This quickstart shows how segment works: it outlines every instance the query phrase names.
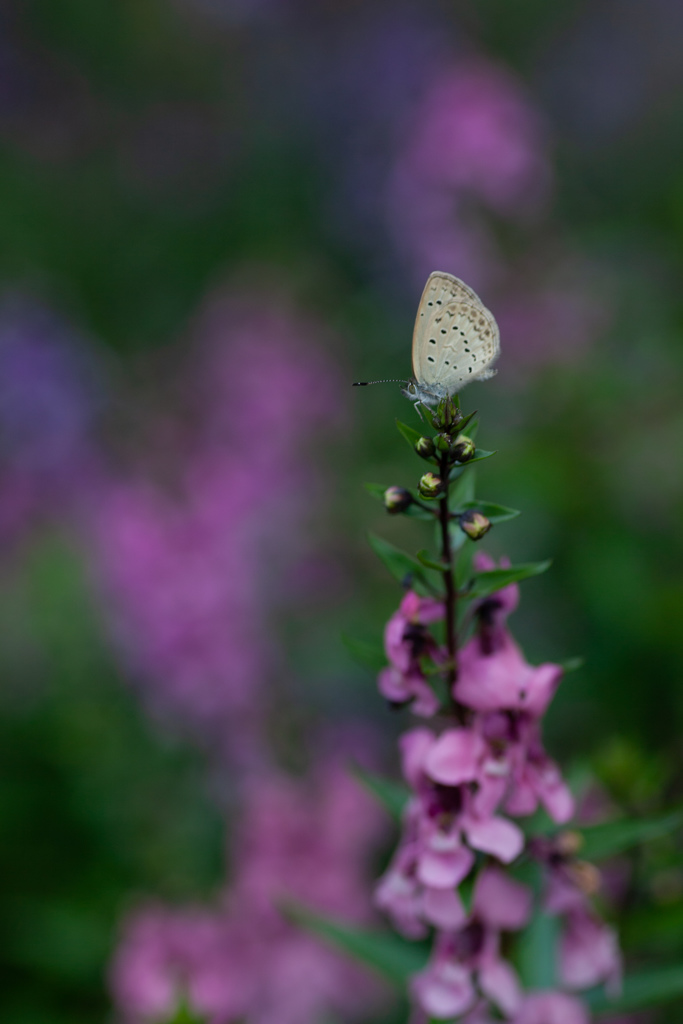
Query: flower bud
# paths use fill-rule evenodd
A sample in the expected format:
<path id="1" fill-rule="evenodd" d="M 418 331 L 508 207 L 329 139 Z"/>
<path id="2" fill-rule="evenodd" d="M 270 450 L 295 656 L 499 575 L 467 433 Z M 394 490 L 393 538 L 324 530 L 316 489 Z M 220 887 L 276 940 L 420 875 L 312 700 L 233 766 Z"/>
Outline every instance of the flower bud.
<path id="1" fill-rule="evenodd" d="M 386 510 L 391 514 L 397 514 L 406 510 L 413 500 L 409 491 L 404 488 L 397 486 L 390 486 L 384 493 L 383 499 Z"/>
<path id="2" fill-rule="evenodd" d="M 557 834 L 555 838 L 555 849 L 562 857 L 570 857 L 575 856 L 584 844 L 584 838 L 581 833 L 573 830 L 566 830 Z"/>
<path id="3" fill-rule="evenodd" d="M 474 441 L 465 435 L 460 435 L 455 441 L 451 449 L 452 455 L 457 461 L 462 463 L 470 460 L 474 457 L 476 449 Z"/>
<path id="4" fill-rule="evenodd" d="M 419 438 L 415 445 L 415 450 L 419 456 L 426 459 L 430 458 L 434 455 L 435 449 L 434 443 L 431 438 L 424 436 Z"/>
<path id="5" fill-rule="evenodd" d="M 586 895 L 591 896 L 596 894 L 599 890 L 601 886 L 602 878 L 600 871 L 594 865 L 584 861 L 577 860 L 566 866 L 567 870 L 575 885 Z"/>
<path id="6" fill-rule="evenodd" d="M 488 531 L 492 525 L 489 519 L 481 513 L 470 509 L 459 517 L 459 523 L 461 528 L 471 540 L 475 541 L 481 539 Z"/>
<path id="7" fill-rule="evenodd" d="M 442 493 L 443 485 L 441 478 L 431 472 L 427 472 L 421 478 L 419 482 L 419 492 L 422 497 L 428 500 L 437 498 Z"/>
<path id="8" fill-rule="evenodd" d="M 453 441 L 448 433 L 443 432 L 436 435 L 434 439 L 435 448 L 442 454 L 452 454 Z"/>

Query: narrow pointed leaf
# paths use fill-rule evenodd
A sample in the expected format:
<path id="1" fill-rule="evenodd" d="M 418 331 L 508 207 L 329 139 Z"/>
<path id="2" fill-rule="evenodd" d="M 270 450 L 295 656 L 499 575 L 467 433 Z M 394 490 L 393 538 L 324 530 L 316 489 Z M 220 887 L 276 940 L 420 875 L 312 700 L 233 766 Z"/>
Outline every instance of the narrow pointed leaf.
<path id="1" fill-rule="evenodd" d="M 431 584 L 426 571 L 419 561 L 383 539 L 373 534 L 369 534 L 369 541 L 372 548 L 393 576 L 401 583 L 408 581 L 419 593 L 431 593 L 434 589 Z"/>
<path id="2" fill-rule="evenodd" d="M 635 972 L 625 977 L 621 995 L 611 998 L 601 991 L 594 991 L 584 996 L 592 1011 L 597 1014 L 630 1012 L 655 1006 L 683 997 L 683 964 L 669 967 Z"/>
<path id="3" fill-rule="evenodd" d="M 468 510 L 475 510 L 480 512 L 494 524 L 514 519 L 519 515 L 521 511 L 491 502 L 481 501 L 472 499 L 463 501 L 456 506 L 454 510 L 457 515 Z"/>
<path id="4" fill-rule="evenodd" d="M 457 479 L 461 475 L 462 471 L 475 463 L 483 460 L 497 454 L 497 451 L 488 451 L 477 448 L 473 458 L 462 464 L 456 464 L 450 472 L 449 479 L 451 482 Z"/>
<path id="5" fill-rule="evenodd" d="M 366 641 L 352 637 L 348 634 L 342 633 L 341 638 L 344 645 L 349 652 L 358 663 L 377 672 L 387 664 L 387 659 L 384 651 L 379 644 Z"/>
<path id="6" fill-rule="evenodd" d="M 358 780 L 385 808 L 394 819 L 400 821 L 406 804 L 411 793 L 405 785 L 392 779 L 374 773 L 354 764 L 351 771 Z"/>
<path id="7" fill-rule="evenodd" d="M 557 944 L 559 936 L 560 924 L 558 917 L 543 912 L 538 912 L 528 926 L 520 935 L 518 946 L 518 968 L 525 988 L 538 989 L 549 989 L 554 987 L 556 983 Z"/>
<path id="8" fill-rule="evenodd" d="M 415 446 L 418 440 L 424 435 L 408 425 L 396 419 L 396 425 L 400 433 L 405 439 L 415 454 Z"/>
<path id="9" fill-rule="evenodd" d="M 497 454 L 497 450 L 490 451 L 478 448 L 476 448 L 474 457 L 468 461 L 465 465 L 470 465 L 477 462 L 490 457 Z"/>
<path id="10" fill-rule="evenodd" d="M 470 502 L 474 500 L 475 495 L 476 473 L 472 471 L 468 473 L 463 471 L 467 468 L 467 463 L 460 468 L 463 470 L 450 490 L 450 499 L 452 507 L 456 508 L 461 505 L 464 507 Z"/>
<path id="11" fill-rule="evenodd" d="M 367 491 L 376 499 L 383 502 L 384 496 L 387 489 L 385 485 L 370 483 L 365 483 L 364 485 Z"/>
<path id="12" fill-rule="evenodd" d="M 438 562 L 431 556 L 429 552 L 425 550 L 422 550 L 417 553 L 417 558 L 421 564 L 427 568 L 440 572 L 444 572 L 447 568 L 447 566 Z"/>
<path id="13" fill-rule="evenodd" d="M 436 516 L 436 511 L 426 507 L 418 501 L 415 501 L 410 505 L 401 514 L 408 517 L 425 521 L 433 522 Z"/>
<path id="14" fill-rule="evenodd" d="M 480 598 L 485 597 L 508 585 L 542 573 L 548 569 L 551 564 L 550 560 L 540 562 L 530 563 L 524 563 L 506 568 L 495 569 L 476 573 L 473 578 L 472 584 L 467 593 L 468 597 Z"/>
<path id="15" fill-rule="evenodd" d="M 622 852 L 640 844 L 651 841 L 674 832 L 683 827 L 683 807 L 679 807 L 663 815 L 641 819 L 629 819 L 610 822 L 581 829 L 584 840 L 580 856 L 589 861 L 597 861 Z"/>
<path id="16" fill-rule="evenodd" d="M 477 411 L 476 410 L 464 417 L 464 418 L 458 427 L 458 432 L 463 433 L 467 432 L 468 435 L 473 437 L 476 433 L 478 426 L 478 421 L 472 422 L 477 415 Z M 467 429 L 471 422 L 472 425 L 469 431 Z"/>
<path id="17" fill-rule="evenodd" d="M 283 908 L 286 916 L 302 927 L 321 938 L 337 949 L 378 972 L 395 985 L 403 988 L 408 977 L 425 966 L 428 955 L 426 948 L 420 944 L 410 943 L 389 932 L 364 930 L 323 916 L 299 905 L 288 904 Z"/>
<path id="18" fill-rule="evenodd" d="M 567 659 L 560 663 L 561 666 L 565 674 L 579 670 L 585 663 L 585 659 L 581 656 L 575 656 L 575 657 Z"/>

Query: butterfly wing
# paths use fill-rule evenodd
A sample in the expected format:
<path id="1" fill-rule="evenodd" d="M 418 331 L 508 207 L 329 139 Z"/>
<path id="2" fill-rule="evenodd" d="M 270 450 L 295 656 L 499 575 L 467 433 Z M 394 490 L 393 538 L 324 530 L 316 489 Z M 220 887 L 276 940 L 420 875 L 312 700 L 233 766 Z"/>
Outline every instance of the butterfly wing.
<path id="1" fill-rule="evenodd" d="M 439 386 L 450 396 L 475 379 L 483 380 L 493 375 L 491 367 L 499 352 L 499 333 L 495 320 L 490 312 L 478 302 L 453 301 L 433 311 L 427 322 L 423 339 L 415 356 L 417 383 L 430 387 Z"/>
<path id="2" fill-rule="evenodd" d="M 482 305 L 476 293 L 458 278 L 444 272 L 432 272 L 427 281 L 418 308 L 413 336 L 412 353 L 413 372 L 418 381 L 424 380 L 420 373 L 421 365 L 425 360 L 420 358 L 424 351 L 424 346 L 428 324 L 433 314 L 449 303 L 455 301 L 463 301 L 478 306 Z"/>
<path id="3" fill-rule="evenodd" d="M 495 319 L 473 290 L 456 277 L 442 272 L 434 272 L 428 278 L 418 309 L 413 338 L 412 358 L 414 374 L 418 384 L 445 390 L 449 394 L 454 394 L 464 385 L 476 379 L 482 380 L 493 375 L 492 365 L 499 353 L 500 347 L 499 331 Z"/>

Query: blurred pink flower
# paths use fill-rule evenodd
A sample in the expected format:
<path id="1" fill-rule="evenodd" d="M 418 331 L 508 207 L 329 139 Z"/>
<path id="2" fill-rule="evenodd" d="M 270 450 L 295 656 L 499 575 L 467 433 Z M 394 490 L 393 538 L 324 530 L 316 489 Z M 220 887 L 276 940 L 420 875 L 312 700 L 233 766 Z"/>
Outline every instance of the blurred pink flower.
<path id="1" fill-rule="evenodd" d="M 530 994 L 524 998 L 521 1008 L 513 1020 L 513 1024 L 589 1024 L 590 1019 L 584 1004 L 579 1000 L 559 992 L 548 991 Z"/>
<path id="2" fill-rule="evenodd" d="M 512 75 L 497 66 L 481 59 L 438 69 L 416 105 L 389 184 L 387 214 L 392 233 L 416 282 L 421 283 L 434 268 L 451 270 L 478 288 L 488 282 L 498 260 L 493 237 L 474 210 L 473 201 L 507 217 L 522 218 L 542 207 L 549 196 L 551 175 L 538 116 L 529 103 Z"/>
<path id="3" fill-rule="evenodd" d="M 500 932 L 519 929 L 527 923 L 531 912 L 531 891 L 509 878 L 498 868 L 487 868 L 480 873 L 476 881 L 470 921 L 459 931 L 439 932 L 429 966 L 413 978 L 412 991 L 420 1006 L 429 1016 L 440 1020 L 461 1014 L 473 1006 L 478 991 L 497 1006 L 507 1017 L 514 1014 L 521 1004 L 521 990 L 515 971 L 500 955 Z"/>
<path id="4" fill-rule="evenodd" d="M 268 622 L 274 605 L 287 599 L 286 571 L 307 553 L 303 527 L 311 498 L 319 494 L 321 476 L 309 469 L 310 436 L 339 420 L 341 410 L 333 366 L 316 346 L 316 327 L 273 298 L 268 306 L 247 296 L 239 301 L 229 296 L 211 304 L 199 327 L 201 342 L 184 385 L 189 405 L 198 408 L 198 424 L 193 436 L 173 454 L 173 487 L 164 489 L 151 481 L 155 465 L 152 452 L 147 478 L 115 478 L 101 488 L 89 511 L 101 589 L 107 600 L 114 633 L 153 706 L 162 713 L 200 729 L 206 737 L 229 742 L 242 761 L 256 756 L 263 712 L 265 678 L 277 662 Z"/>
<path id="5" fill-rule="evenodd" d="M 252 1024 L 316 1024 L 323 1013 L 341 1014 L 346 1019 L 357 1019 L 382 1002 L 382 990 L 369 976 L 290 923 L 283 916 L 280 909 L 289 900 L 345 920 L 361 922 L 367 918 L 367 859 L 383 828 L 383 817 L 374 802 L 351 778 L 337 754 L 317 761 L 308 780 L 272 773 L 252 779 L 241 823 L 237 827 L 233 879 L 216 909 L 165 909 L 153 906 L 139 910 L 124 923 L 122 940 L 112 966 L 110 984 L 124 1020 L 137 1024 L 169 1016 L 183 995 L 195 1011 L 207 1016 L 209 1024 L 228 1024 L 245 1015 Z"/>

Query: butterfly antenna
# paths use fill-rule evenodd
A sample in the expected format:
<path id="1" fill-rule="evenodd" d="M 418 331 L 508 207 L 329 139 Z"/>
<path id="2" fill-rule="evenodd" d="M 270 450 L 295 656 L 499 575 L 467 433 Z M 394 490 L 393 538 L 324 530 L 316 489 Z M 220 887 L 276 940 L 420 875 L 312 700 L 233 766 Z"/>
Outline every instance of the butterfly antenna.
<path id="1" fill-rule="evenodd" d="M 367 386 L 373 384 L 379 383 L 396 382 L 405 384 L 409 384 L 410 382 L 406 380 L 398 379 L 385 379 L 381 380 L 369 381 L 357 382 L 353 382 L 353 386 Z"/>

